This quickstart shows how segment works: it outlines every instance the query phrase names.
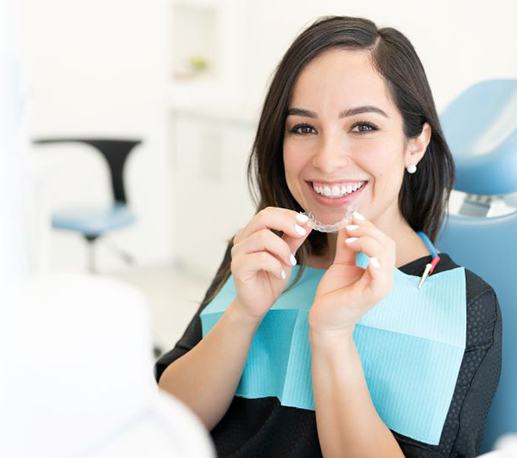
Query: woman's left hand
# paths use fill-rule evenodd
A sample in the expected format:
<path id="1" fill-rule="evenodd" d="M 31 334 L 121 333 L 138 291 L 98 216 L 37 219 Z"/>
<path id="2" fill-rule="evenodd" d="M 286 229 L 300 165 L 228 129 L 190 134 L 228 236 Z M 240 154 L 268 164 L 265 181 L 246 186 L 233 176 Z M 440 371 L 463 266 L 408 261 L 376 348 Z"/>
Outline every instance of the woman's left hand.
<path id="1" fill-rule="evenodd" d="M 338 232 L 335 259 L 320 281 L 309 316 L 309 321 L 311 332 L 323 333 L 341 331 L 351 333 L 357 321 L 373 306 L 389 293 L 392 287 L 396 253 L 395 242 L 372 223 L 366 220 L 360 215 L 354 213 L 351 230 L 350 225 Z M 356 266 L 356 254 L 361 251 L 370 257 L 367 270 Z"/>

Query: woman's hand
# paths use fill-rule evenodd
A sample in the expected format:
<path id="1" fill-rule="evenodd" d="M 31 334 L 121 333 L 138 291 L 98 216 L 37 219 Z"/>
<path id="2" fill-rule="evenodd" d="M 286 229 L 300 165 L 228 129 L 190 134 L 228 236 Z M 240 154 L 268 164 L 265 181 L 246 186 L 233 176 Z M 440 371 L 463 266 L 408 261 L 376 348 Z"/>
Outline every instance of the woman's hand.
<path id="1" fill-rule="evenodd" d="M 236 303 L 247 316 L 255 320 L 261 320 L 285 288 L 290 277 L 295 254 L 312 230 L 306 225 L 308 219 L 295 211 L 276 207 L 267 207 L 256 214 L 246 226 L 236 234 L 231 252 L 232 257 L 231 268 L 237 292 Z M 282 238 L 271 231 L 276 230 L 283 232 Z"/>
<path id="2" fill-rule="evenodd" d="M 338 233 L 335 260 L 320 281 L 309 316 L 311 332 L 319 334 L 341 332 L 351 333 L 356 323 L 370 308 L 381 300 L 391 290 L 393 281 L 393 271 L 395 264 L 395 243 L 372 223 L 365 220 L 361 215 L 354 213 L 352 223 Z M 356 266 L 356 254 L 361 251 L 371 258 L 366 270 Z"/>

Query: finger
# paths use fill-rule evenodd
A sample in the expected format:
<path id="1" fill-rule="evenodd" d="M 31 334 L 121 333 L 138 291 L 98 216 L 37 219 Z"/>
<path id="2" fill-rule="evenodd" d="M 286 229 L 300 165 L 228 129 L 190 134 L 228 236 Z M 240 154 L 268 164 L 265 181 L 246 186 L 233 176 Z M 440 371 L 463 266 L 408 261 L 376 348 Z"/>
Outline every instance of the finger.
<path id="1" fill-rule="evenodd" d="M 385 234 L 373 224 L 369 222 L 364 222 L 361 224 L 354 224 L 345 226 L 345 229 L 348 235 L 347 238 L 352 238 L 356 237 L 358 238 L 367 237 L 376 240 L 383 246 L 387 249 L 387 253 L 392 255 L 393 261 L 394 263 L 395 251 L 395 244 L 393 240 Z"/>
<path id="2" fill-rule="evenodd" d="M 388 248 L 376 239 L 367 236 L 349 238 L 345 242 L 348 246 L 356 252 L 362 251 L 370 258 L 368 263 L 367 270 L 360 280 L 358 286 L 370 289 L 372 293 L 380 298 L 388 291 L 391 284 L 393 273 L 394 262 Z"/>
<path id="3" fill-rule="evenodd" d="M 350 236 L 354 236 L 356 233 L 362 236 L 363 232 L 361 231 L 368 231 L 364 233 L 376 238 L 383 243 L 390 245 L 394 241 L 389 237 L 374 224 L 370 221 L 365 219 L 358 213 L 354 211 L 351 223 L 345 227 Z"/>
<path id="4" fill-rule="evenodd" d="M 304 217 L 296 211 L 277 207 L 267 207 L 255 215 L 244 229 L 241 230 L 236 238 L 238 242 L 248 237 L 255 232 L 264 229 L 268 229 L 280 231 L 295 239 L 308 235 L 308 228 L 307 224 L 308 218 Z"/>
<path id="5" fill-rule="evenodd" d="M 279 260 L 269 253 L 264 251 L 263 251 L 240 256 L 232 260 L 231 269 L 233 276 L 238 280 L 245 281 L 255 276 L 258 271 L 263 271 L 271 273 L 280 280 L 285 280 L 287 276 L 284 266 Z"/>
<path id="6" fill-rule="evenodd" d="M 268 229 L 263 229 L 254 233 L 246 239 L 236 245 L 232 249 L 232 257 L 236 257 L 244 254 L 248 254 L 263 251 L 267 251 L 288 267 L 292 267 L 296 262 L 290 247 L 283 239 Z"/>
<path id="7" fill-rule="evenodd" d="M 387 264 L 389 258 L 387 250 L 383 244 L 374 238 L 369 236 L 364 235 L 360 237 L 355 236 L 346 238 L 344 242 L 348 247 L 356 253 L 361 251 L 369 257 L 373 257 L 379 260 L 379 262 L 384 261 L 383 264 Z"/>
<path id="8" fill-rule="evenodd" d="M 299 237 L 292 237 L 288 234 L 283 233 L 282 239 L 286 244 L 296 260 L 296 254 L 301 245 L 306 241 L 312 231 L 311 227 L 306 227 L 307 231 L 306 235 Z"/>
<path id="9" fill-rule="evenodd" d="M 334 260 L 334 264 L 338 264 L 352 266 L 356 266 L 356 250 L 352 247 L 348 245 L 345 241 L 349 237 L 346 229 L 342 229 L 337 233 L 336 252 Z"/>

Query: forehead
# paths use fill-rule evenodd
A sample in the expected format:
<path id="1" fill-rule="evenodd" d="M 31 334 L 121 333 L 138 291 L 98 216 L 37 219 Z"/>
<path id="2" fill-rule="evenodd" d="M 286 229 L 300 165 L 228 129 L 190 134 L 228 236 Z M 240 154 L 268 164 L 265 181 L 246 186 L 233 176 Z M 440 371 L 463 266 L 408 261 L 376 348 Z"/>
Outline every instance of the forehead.
<path id="1" fill-rule="evenodd" d="M 307 64 L 298 77 L 293 89 L 291 100 L 291 106 L 298 106 L 309 109 L 322 110 L 336 108 L 340 111 L 346 108 L 363 105 L 374 105 L 389 111 L 393 112 L 396 108 L 391 100 L 388 88 L 384 79 L 374 67 L 369 51 L 360 50 L 332 49 L 323 52 Z"/>

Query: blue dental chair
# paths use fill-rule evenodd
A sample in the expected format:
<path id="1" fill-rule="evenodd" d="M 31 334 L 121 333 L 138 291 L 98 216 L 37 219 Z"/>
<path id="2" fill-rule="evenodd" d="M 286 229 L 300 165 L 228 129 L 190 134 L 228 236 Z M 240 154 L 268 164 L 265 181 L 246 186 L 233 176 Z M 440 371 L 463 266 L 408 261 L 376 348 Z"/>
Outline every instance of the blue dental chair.
<path id="1" fill-rule="evenodd" d="M 88 245 L 88 268 L 91 273 L 95 272 L 94 244 L 101 237 L 111 231 L 124 228 L 134 223 L 136 219 L 127 202 L 124 180 L 124 168 L 128 157 L 135 147 L 141 144 L 142 140 L 124 139 L 80 138 L 47 138 L 34 140 L 33 144 L 46 145 L 68 143 L 81 143 L 91 147 L 103 156 L 110 172 L 111 185 L 113 202 L 108 208 L 75 207 L 58 210 L 52 214 L 52 227 L 56 229 L 77 232 L 85 239 Z M 133 262 L 132 256 L 119 249 L 115 249 L 128 264 Z"/>
<path id="2" fill-rule="evenodd" d="M 455 261 L 468 267 L 492 285 L 499 299 L 503 323 L 503 358 L 500 382 L 488 416 L 482 453 L 492 449 L 497 438 L 506 433 L 517 433 L 517 205 L 513 212 L 502 216 L 486 217 L 491 202 L 497 197 L 517 193 L 517 79 L 483 81 L 469 88 L 448 106 L 441 116 L 441 121 L 445 135 L 455 160 L 457 177 L 454 189 L 468 193 L 459 214 L 448 214 L 437 240 L 437 245 L 440 250 L 451 254 Z"/>

